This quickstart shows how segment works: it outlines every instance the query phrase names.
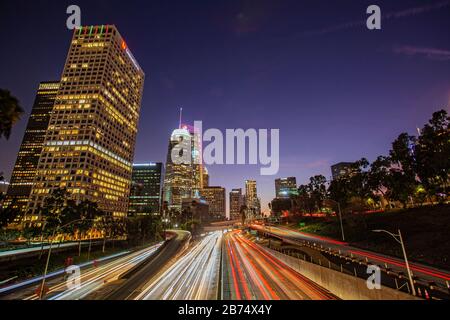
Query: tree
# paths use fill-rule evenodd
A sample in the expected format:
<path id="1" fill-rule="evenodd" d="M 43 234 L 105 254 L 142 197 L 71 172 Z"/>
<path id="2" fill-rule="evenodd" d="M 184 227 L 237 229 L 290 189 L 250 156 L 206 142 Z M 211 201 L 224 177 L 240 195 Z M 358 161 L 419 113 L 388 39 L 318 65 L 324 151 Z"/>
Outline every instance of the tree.
<path id="1" fill-rule="evenodd" d="M 417 174 L 423 186 L 432 194 L 436 194 L 441 188 L 445 194 L 449 182 L 450 168 L 450 127 L 449 129 L 450 118 L 445 110 L 433 113 L 432 118 L 422 129 L 415 148 L 415 155 Z"/>
<path id="2" fill-rule="evenodd" d="M 240 208 L 241 221 L 242 225 L 243 226 L 244 226 L 247 218 L 247 209 L 248 209 L 246 205 L 242 205 Z"/>
<path id="3" fill-rule="evenodd" d="M 374 194 L 381 194 L 385 200 L 389 203 L 388 192 L 387 185 L 388 187 L 388 180 L 390 173 L 391 162 L 389 158 L 390 157 L 380 156 L 370 165 L 370 169 L 368 173 L 368 186 Z M 382 206 L 384 207 L 383 201 Z"/>
<path id="4" fill-rule="evenodd" d="M 18 121 L 19 121 L 21 116 L 24 112 L 17 98 L 11 95 L 10 91 L 2 89 L 0 89 L 0 140 L 3 136 L 7 139 L 9 139 L 13 125 Z"/>
<path id="5" fill-rule="evenodd" d="M 406 207 L 410 195 L 412 195 L 417 185 L 416 163 L 415 158 L 414 151 L 416 144 L 416 139 L 414 136 L 410 136 L 406 133 L 402 133 L 392 144 L 392 150 L 390 150 L 390 158 L 393 165 L 388 178 L 387 185 L 390 190 L 389 195 L 395 200 L 399 201 Z"/>
<path id="6" fill-rule="evenodd" d="M 320 211 L 322 207 L 323 203 L 323 201 L 326 197 L 327 192 L 326 183 L 326 178 L 322 175 L 317 175 L 315 176 L 310 178 L 310 182 L 308 186 L 309 192 L 310 197 L 313 203 L 314 207 L 317 211 Z"/>

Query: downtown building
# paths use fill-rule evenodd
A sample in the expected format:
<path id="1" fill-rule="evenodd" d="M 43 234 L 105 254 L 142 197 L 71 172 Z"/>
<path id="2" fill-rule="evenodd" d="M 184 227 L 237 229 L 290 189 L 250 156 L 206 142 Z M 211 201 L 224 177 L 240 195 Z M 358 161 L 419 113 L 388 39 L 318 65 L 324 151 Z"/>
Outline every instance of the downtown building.
<path id="1" fill-rule="evenodd" d="M 38 218 L 38 208 L 55 189 L 64 188 L 70 194 L 72 199 L 78 202 L 85 200 L 96 202 L 101 210 L 113 216 L 122 217 L 127 216 L 134 153 L 145 75 L 133 56 L 126 43 L 114 25 L 82 27 L 74 31 L 72 40 L 47 130 L 28 207 L 28 211 L 34 220 Z"/>
<path id="2" fill-rule="evenodd" d="M 275 184 L 276 198 L 289 198 L 292 196 L 298 195 L 297 183 L 295 177 L 289 177 L 287 178 L 283 178 L 277 179 L 275 180 Z"/>
<path id="3" fill-rule="evenodd" d="M 203 179 L 204 175 L 201 154 L 202 156 L 202 146 L 198 135 L 194 132 L 194 128 L 180 124 L 179 128 L 173 131 L 170 138 L 167 156 L 163 190 L 163 201 L 169 211 L 182 212 L 183 202 L 190 201 L 194 199 L 200 199 L 200 193 L 203 187 Z M 174 157 L 180 157 L 180 161 L 174 161 Z"/>
<path id="4" fill-rule="evenodd" d="M 242 193 L 242 189 L 238 188 L 240 189 L 232 189 L 232 190 L 229 194 L 229 198 L 230 204 L 229 209 L 230 207 L 230 219 L 235 219 L 240 217 L 241 212 L 241 208 L 244 204 L 244 197 Z"/>
<path id="5" fill-rule="evenodd" d="M 130 216 L 155 215 L 160 214 L 162 180 L 164 168 L 162 163 L 147 163 L 145 164 L 133 164 L 132 179 L 129 208 L 128 212 Z"/>
<path id="6" fill-rule="evenodd" d="M 204 200 L 208 203 L 209 207 L 209 217 L 212 219 L 224 219 L 226 216 L 226 192 L 225 188 L 217 186 L 209 186 L 201 190 L 201 195 Z"/>
<path id="7" fill-rule="evenodd" d="M 245 204 L 247 208 L 247 212 L 253 217 L 260 216 L 261 212 L 261 208 L 260 199 L 258 198 L 257 191 L 257 186 L 256 181 L 252 180 L 247 180 L 245 183 L 245 188 L 246 192 L 245 197 Z"/>
<path id="8" fill-rule="evenodd" d="M 352 173 L 353 169 L 352 166 L 353 168 L 354 163 L 350 162 L 341 162 L 331 166 L 332 178 L 334 180 L 344 177 Z"/>
<path id="9" fill-rule="evenodd" d="M 9 187 L 4 202 L 4 206 L 11 206 L 18 209 L 22 212 L 26 210 L 29 200 L 37 170 L 39 159 L 43 148 L 44 142 L 55 100 L 60 86 L 59 82 L 51 81 L 53 82 L 41 82 L 38 87 L 37 93 L 35 99 L 27 125 L 13 170 Z"/>

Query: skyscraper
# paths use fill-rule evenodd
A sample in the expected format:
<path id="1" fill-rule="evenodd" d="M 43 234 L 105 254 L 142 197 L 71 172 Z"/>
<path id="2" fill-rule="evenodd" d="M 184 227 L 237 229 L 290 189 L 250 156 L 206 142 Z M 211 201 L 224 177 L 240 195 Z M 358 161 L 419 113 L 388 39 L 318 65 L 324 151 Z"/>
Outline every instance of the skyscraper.
<path id="1" fill-rule="evenodd" d="M 170 139 L 166 163 L 166 171 L 164 180 L 163 201 L 167 202 L 169 210 L 181 211 L 183 200 L 192 198 L 192 192 L 194 183 L 193 180 L 194 175 L 192 163 L 189 163 L 192 159 L 191 153 L 184 156 L 188 157 L 188 161 L 184 163 L 177 163 L 173 161 L 172 153 L 174 152 L 174 148 L 179 147 L 179 145 L 191 140 L 191 136 L 189 132 L 186 128 L 181 128 L 173 131 Z M 186 145 L 190 145 L 189 141 Z"/>
<path id="2" fill-rule="evenodd" d="M 11 204 L 22 211 L 25 211 L 27 204 L 29 200 L 37 168 L 49 122 L 54 103 L 60 84 L 59 82 L 40 82 L 35 100 L 31 112 L 17 158 L 12 174 L 10 183 L 4 205 L 7 206 Z"/>
<path id="3" fill-rule="evenodd" d="M 212 218 L 226 218 L 226 192 L 225 188 L 216 186 L 211 186 L 202 189 L 201 192 L 202 197 L 205 199 L 209 206 L 209 216 Z"/>
<path id="4" fill-rule="evenodd" d="M 243 195 L 242 193 L 242 189 L 232 189 L 232 190 L 229 195 L 230 207 L 230 217 L 231 219 L 239 217 L 241 208 L 244 203 Z"/>
<path id="5" fill-rule="evenodd" d="M 279 198 L 288 198 L 293 195 L 298 195 L 298 191 L 297 187 L 296 178 L 294 177 L 290 177 L 286 178 L 276 179 L 275 182 L 276 197 Z"/>
<path id="6" fill-rule="evenodd" d="M 258 216 L 261 212 L 261 208 L 260 201 L 257 195 L 257 188 L 256 181 L 252 180 L 247 180 L 245 183 L 246 190 L 245 199 L 247 210 L 252 214 Z"/>
<path id="7" fill-rule="evenodd" d="M 100 209 L 114 216 L 125 216 L 128 210 L 132 165 L 145 76 L 116 27 L 111 25 L 82 27 L 75 30 L 62 76 L 61 83 L 50 119 L 42 153 L 38 165 L 37 173 L 28 207 L 35 217 L 37 208 L 54 189 L 65 188 L 75 201 L 89 200 L 97 202 Z"/>
<path id="8" fill-rule="evenodd" d="M 203 167 L 203 183 L 202 181 L 203 186 L 202 187 L 204 188 L 209 186 L 209 173 L 206 167 Z"/>
<path id="9" fill-rule="evenodd" d="M 180 124 L 180 128 L 174 130 L 170 138 L 166 164 L 166 171 L 164 180 L 163 195 L 163 201 L 167 202 L 168 208 L 176 211 L 181 212 L 183 200 L 190 199 L 199 199 L 203 185 L 203 179 L 204 177 L 202 160 L 201 156 L 202 152 L 202 147 L 199 135 L 197 135 L 194 127 Z M 179 161 L 174 161 L 174 156 L 179 157 Z"/>
<path id="10" fill-rule="evenodd" d="M 159 214 L 160 210 L 163 165 L 163 163 L 147 163 L 145 164 L 133 164 L 132 181 L 130 197 L 129 214 L 132 215 L 152 215 Z"/>

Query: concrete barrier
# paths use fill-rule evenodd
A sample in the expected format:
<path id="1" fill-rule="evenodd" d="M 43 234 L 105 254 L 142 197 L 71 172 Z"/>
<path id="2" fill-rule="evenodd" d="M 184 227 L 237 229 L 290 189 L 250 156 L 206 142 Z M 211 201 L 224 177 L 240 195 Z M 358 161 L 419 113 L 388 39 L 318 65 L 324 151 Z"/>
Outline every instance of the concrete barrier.
<path id="1" fill-rule="evenodd" d="M 421 300 L 421 299 L 397 290 L 383 286 L 379 290 L 375 289 L 369 289 L 365 280 L 307 262 L 284 254 L 266 247 L 263 247 L 264 250 L 296 271 L 319 285 L 325 288 L 341 299 L 346 300 Z"/>

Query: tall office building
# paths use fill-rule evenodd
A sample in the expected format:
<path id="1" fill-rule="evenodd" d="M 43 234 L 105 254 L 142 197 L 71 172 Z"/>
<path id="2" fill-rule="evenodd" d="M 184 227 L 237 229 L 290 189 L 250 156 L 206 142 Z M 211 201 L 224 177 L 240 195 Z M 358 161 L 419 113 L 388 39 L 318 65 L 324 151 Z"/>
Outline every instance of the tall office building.
<path id="1" fill-rule="evenodd" d="M 216 186 L 211 186 L 202 189 L 201 192 L 202 197 L 208 203 L 209 207 L 209 216 L 212 218 L 226 218 L 226 192 L 225 188 Z"/>
<path id="2" fill-rule="evenodd" d="M 164 180 L 163 195 L 163 201 L 167 202 L 169 210 L 173 210 L 181 212 L 182 208 L 183 200 L 199 199 L 203 185 L 203 180 L 204 176 L 203 171 L 201 142 L 199 137 L 196 133 L 194 128 L 180 123 L 179 129 L 174 130 L 170 138 L 166 164 L 166 171 Z M 176 156 L 180 160 L 178 162 L 173 160 L 173 153 L 177 153 Z M 184 153 L 187 149 L 189 150 L 186 154 Z"/>
<path id="3" fill-rule="evenodd" d="M 54 103 L 60 84 L 59 82 L 40 82 L 36 96 L 22 141 L 14 168 L 12 174 L 10 183 L 4 205 L 7 206 L 12 205 L 24 212 L 29 200 L 33 184 L 37 169 L 39 158 L 41 154 L 45 137 Z"/>
<path id="4" fill-rule="evenodd" d="M 352 171 L 352 166 L 355 164 L 351 162 L 341 162 L 332 166 L 331 167 L 332 176 L 333 180 L 338 179 L 341 177 L 343 177 L 351 173 Z"/>
<path id="5" fill-rule="evenodd" d="M 291 196 L 298 195 L 298 191 L 297 187 L 296 178 L 294 177 L 290 177 L 286 178 L 276 179 L 275 181 L 276 197 L 279 198 L 288 198 Z"/>
<path id="6" fill-rule="evenodd" d="M 126 43 L 114 25 L 81 27 L 75 30 L 62 76 L 61 83 L 50 119 L 32 191 L 31 200 L 28 206 L 33 218 L 37 218 L 37 208 L 54 189 L 65 188 L 75 201 L 88 200 L 97 202 L 100 209 L 114 216 L 127 216 L 131 180 L 132 166 L 145 75 L 133 56 Z"/>
<path id="7" fill-rule="evenodd" d="M 232 190 L 229 195 L 230 207 L 230 217 L 231 219 L 239 217 L 241 208 L 244 203 L 244 197 L 243 199 L 242 189 L 232 189 Z"/>
<path id="8" fill-rule="evenodd" d="M 132 179 L 129 209 L 129 215 L 157 215 L 160 211 L 163 164 L 161 163 L 147 163 L 145 164 L 133 164 Z"/>
<path id="9" fill-rule="evenodd" d="M 175 163 L 172 158 L 172 153 L 177 146 L 178 149 L 180 144 L 185 143 L 191 139 L 191 136 L 188 130 L 184 128 L 180 128 L 173 131 L 170 139 L 166 163 L 166 169 L 163 190 L 163 201 L 167 202 L 168 208 L 170 210 L 181 212 L 182 204 L 184 199 L 192 199 L 193 172 L 193 167 L 191 163 Z M 191 160 L 191 155 L 184 155 Z"/>
<path id="10" fill-rule="evenodd" d="M 257 188 L 256 181 L 252 180 L 247 180 L 245 183 L 246 190 L 245 199 L 246 205 L 249 212 L 254 215 L 259 216 L 261 212 L 261 208 L 260 201 L 257 194 Z"/>
<path id="11" fill-rule="evenodd" d="M 203 167 L 203 179 L 202 183 L 203 185 L 202 187 L 204 188 L 209 186 L 209 173 L 206 167 Z"/>

